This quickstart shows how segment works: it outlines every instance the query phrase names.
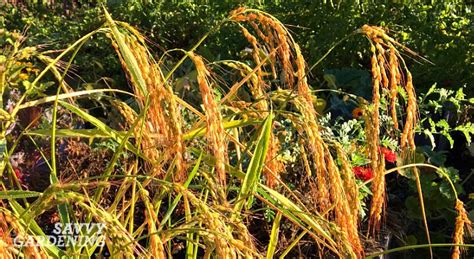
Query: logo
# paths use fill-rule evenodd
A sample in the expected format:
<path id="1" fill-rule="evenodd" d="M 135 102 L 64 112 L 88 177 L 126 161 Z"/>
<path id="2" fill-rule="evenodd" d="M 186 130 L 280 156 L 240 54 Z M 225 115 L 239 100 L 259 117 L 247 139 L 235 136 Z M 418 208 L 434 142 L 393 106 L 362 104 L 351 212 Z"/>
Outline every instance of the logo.
<path id="1" fill-rule="evenodd" d="M 53 235 L 35 236 L 16 236 L 13 241 L 13 245 L 16 247 L 33 246 L 46 246 L 69 247 L 73 246 L 78 247 L 87 246 L 85 247 L 97 245 L 102 248 L 105 244 L 105 237 L 103 234 L 105 224 L 101 223 L 68 223 L 63 225 L 62 223 L 56 223 L 52 232 Z"/>

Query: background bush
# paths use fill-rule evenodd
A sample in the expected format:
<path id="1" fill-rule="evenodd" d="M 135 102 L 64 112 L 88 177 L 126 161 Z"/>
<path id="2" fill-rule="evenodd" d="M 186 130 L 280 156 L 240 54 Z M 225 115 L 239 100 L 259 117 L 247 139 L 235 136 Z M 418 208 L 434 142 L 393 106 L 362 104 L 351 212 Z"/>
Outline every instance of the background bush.
<path id="1" fill-rule="evenodd" d="M 105 1 L 109 9 L 116 19 L 125 21 L 142 29 L 152 42 L 156 43 L 156 50 L 176 48 L 189 48 L 214 27 L 235 7 L 243 4 L 269 12 L 288 25 L 301 47 L 310 66 L 323 56 L 336 42 L 367 23 L 387 27 L 395 38 L 421 55 L 432 61 L 434 65 L 418 63 L 408 58 L 409 66 L 414 75 L 415 85 L 420 91 L 426 90 L 435 82 L 445 88 L 457 88 L 472 83 L 474 67 L 472 58 L 473 54 L 472 15 L 470 5 L 464 1 L 415 1 L 376 1 L 317 1 L 303 0 L 299 1 L 275 1 L 248 3 L 244 1 L 199 1 L 193 3 L 185 1 Z M 0 9 L 2 16 L 0 26 L 10 30 L 21 28 L 27 28 L 28 42 L 33 45 L 48 42 L 51 49 L 60 49 L 96 27 L 104 20 L 100 11 L 100 2 L 92 4 L 87 1 L 73 1 L 73 4 L 37 4 L 25 3 L 14 5 L 3 4 Z M 368 63 L 366 41 L 357 37 L 352 37 L 336 47 L 332 53 L 314 70 L 316 77 L 312 78 L 314 86 L 317 77 L 329 69 L 349 67 L 367 69 Z M 104 40 L 92 41 L 95 46 L 86 46 L 85 54 L 75 61 L 80 67 L 93 67 L 85 80 L 89 82 L 96 80 L 98 75 L 105 75 L 117 79 L 122 78 L 120 67 Z M 241 38 L 237 29 L 226 27 L 214 33 L 198 51 L 210 60 L 226 59 L 237 56 L 247 45 Z M 221 51 L 222 44 L 226 45 L 227 53 Z M 472 92 L 468 87 L 467 94 Z"/>

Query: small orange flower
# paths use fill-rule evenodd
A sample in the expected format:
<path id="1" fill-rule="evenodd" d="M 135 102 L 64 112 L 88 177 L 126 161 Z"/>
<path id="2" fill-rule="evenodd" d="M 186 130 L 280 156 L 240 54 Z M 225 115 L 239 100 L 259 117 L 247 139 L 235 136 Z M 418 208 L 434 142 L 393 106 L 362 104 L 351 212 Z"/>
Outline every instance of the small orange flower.
<path id="1" fill-rule="evenodd" d="M 353 118 L 357 119 L 363 115 L 363 109 L 359 108 L 361 107 L 356 107 L 352 112 L 352 114 Z"/>
<path id="2" fill-rule="evenodd" d="M 29 75 L 25 73 L 20 73 L 19 76 L 20 79 L 23 80 L 27 80 L 29 77 Z"/>

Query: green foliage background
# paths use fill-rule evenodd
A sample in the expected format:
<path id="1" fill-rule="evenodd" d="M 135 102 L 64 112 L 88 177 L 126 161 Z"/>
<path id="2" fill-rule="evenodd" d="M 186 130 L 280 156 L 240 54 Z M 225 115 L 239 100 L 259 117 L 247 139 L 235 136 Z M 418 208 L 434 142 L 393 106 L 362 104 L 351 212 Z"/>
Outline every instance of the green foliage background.
<path id="1" fill-rule="evenodd" d="M 464 1 L 321 1 L 300 0 L 302 1 L 198 1 L 194 2 L 182 1 L 98 1 L 92 4 L 87 1 L 73 1 L 66 6 L 62 4 L 53 4 L 25 3 L 14 6 L 2 4 L 0 8 L 0 26 L 10 30 L 27 27 L 28 42 L 33 45 L 48 42 L 52 49 L 64 48 L 69 43 L 95 28 L 104 20 L 99 8 L 101 2 L 105 2 L 111 12 L 116 18 L 141 28 L 151 41 L 156 43 L 158 54 L 162 54 L 161 50 L 175 48 L 189 48 L 207 32 L 213 29 L 229 11 L 240 5 L 255 7 L 273 14 L 290 28 L 301 47 L 310 66 L 318 60 L 338 41 L 366 23 L 387 27 L 395 38 L 421 55 L 432 61 L 434 65 L 416 63 L 413 59 L 408 59 L 410 70 L 414 73 L 415 86 L 420 90 L 426 90 L 436 81 L 440 87 L 456 88 L 471 84 L 474 77 L 472 19 L 471 5 Z M 117 79 L 122 78 L 120 67 L 105 39 L 92 41 L 93 46 L 87 46 L 83 55 L 74 62 L 90 70 L 85 81 L 97 80 L 98 75 L 105 75 Z M 357 37 L 352 37 L 337 46 L 334 50 L 314 71 L 313 80 L 323 73 L 324 69 L 347 67 L 367 69 L 369 61 L 367 53 L 360 53 L 368 50 L 366 41 Z M 215 32 L 198 51 L 210 60 L 226 59 L 237 56 L 247 45 L 236 29 L 228 26 Z M 229 51 L 222 52 L 223 43 Z M 466 93 L 470 95 L 472 91 L 468 88 Z"/>
<path id="2" fill-rule="evenodd" d="M 420 107 L 421 122 L 425 128 L 426 148 L 419 151 L 422 162 L 429 162 L 441 167 L 446 166 L 446 171 L 457 186 L 468 186 L 465 193 L 472 193 L 472 187 L 459 177 L 468 179 L 473 173 L 456 169 L 445 163 L 447 158 L 443 151 L 433 150 L 438 135 L 446 138 L 452 149 L 454 141 L 450 134 L 456 130 L 470 141 L 473 126 L 461 116 L 465 114 L 461 108 L 473 103 L 471 86 L 474 78 L 472 20 L 471 6 L 463 1 L 308 1 L 252 2 L 215 0 L 195 2 L 179 1 L 105 1 L 115 19 L 130 23 L 143 32 L 154 45 L 157 56 L 163 55 L 164 51 L 177 48 L 190 49 L 202 36 L 216 28 L 229 12 L 241 4 L 254 7 L 272 14 L 287 25 L 300 45 L 310 66 L 316 63 L 330 48 L 336 47 L 313 71 L 309 79 L 314 88 L 321 86 L 338 87 L 362 97 L 370 96 L 369 51 L 367 41 L 358 37 L 351 37 L 336 46 L 337 42 L 365 24 L 377 25 L 389 29 L 391 35 L 401 43 L 430 60 L 435 65 L 418 63 L 413 59 L 407 58 L 408 65 L 414 76 L 416 88 L 422 101 Z M 63 49 L 87 33 L 99 27 L 104 20 L 99 2 L 73 1 L 69 4 L 25 3 L 16 5 L 0 4 L 0 27 L 10 31 L 25 27 L 27 46 L 34 46 L 46 43 L 45 49 Z M 97 87 L 93 84 L 103 84 L 102 78 L 116 88 L 127 88 L 127 83 L 110 42 L 103 34 L 96 39 L 88 41 L 74 61 L 73 71 L 84 80 L 72 82 L 75 89 Z M 235 25 L 227 24 L 214 32 L 197 51 L 211 61 L 239 58 L 249 46 Z M 442 225 L 453 220 L 454 214 L 444 209 L 452 207 L 453 197 L 449 196 L 449 189 L 446 183 L 438 183 L 433 174 L 422 178 L 427 204 L 437 204 L 427 206 L 428 217 Z M 410 190 L 398 195 L 407 209 L 409 219 L 420 219 L 415 186 L 410 185 Z M 343 100 L 327 94 L 327 110 L 338 116 L 343 115 L 349 117 L 354 107 L 341 105 Z M 328 119 L 327 124 L 340 131 L 337 135 L 343 140 L 358 123 L 334 124 Z M 406 238 L 424 244 L 422 228 L 410 226 L 409 233 L 421 233 Z M 444 242 L 451 237 L 442 236 L 435 242 Z M 176 52 L 167 52 L 178 59 L 181 54 Z M 436 89 L 435 86 L 457 90 Z M 184 65 L 182 74 L 189 73 Z M 192 100 L 193 96 L 185 96 L 185 100 Z"/>

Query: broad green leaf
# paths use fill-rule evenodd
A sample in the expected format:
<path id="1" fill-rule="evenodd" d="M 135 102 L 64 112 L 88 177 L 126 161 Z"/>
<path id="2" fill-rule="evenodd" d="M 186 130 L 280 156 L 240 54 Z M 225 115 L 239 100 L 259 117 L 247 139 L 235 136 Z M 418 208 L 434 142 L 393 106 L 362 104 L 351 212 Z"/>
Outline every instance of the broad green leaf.
<path id="1" fill-rule="evenodd" d="M 468 124 L 458 126 L 453 130 L 461 131 L 464 135 L 469 145 L 471 142 L 471 135 L 474 135 L 474 125 L 470 122 L 466 123 Z"/>
<path id="2" fill-rule="evenodd" d="M 452 137 L 449 133 L 450 132 L 445 131 L 441 131 L 443 132 L 439 132 L 449 141 L 450 145 L 450 148 L 453 148 L 454 144 L 454 139 Z"/>

